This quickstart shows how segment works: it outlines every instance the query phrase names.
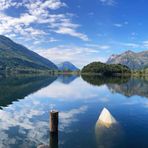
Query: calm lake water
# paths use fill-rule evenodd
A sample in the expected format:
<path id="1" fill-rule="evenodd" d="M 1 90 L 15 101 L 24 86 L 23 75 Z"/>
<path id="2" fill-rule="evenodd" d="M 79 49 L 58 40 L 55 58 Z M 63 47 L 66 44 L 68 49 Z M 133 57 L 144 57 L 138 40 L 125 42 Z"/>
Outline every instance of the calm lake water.
<path id="1" fill-rule="evenodd" d="M 59 132 L 58 141 L 59 139 L 59 148 L 133 148 L 148 148 L 148 79 L 141 78 L 141 79 L 136 78 L 132 79 L 124 78 L 106 78 L 85 76 L 83 78 L 75 76 L 59 76 L 43 77 L 38 77 L 8 78 L 1 78 L 0 83 L 0 148 L 37 148 L 38 145 L 42 144 L 49 145 L 50 141 L 49 126 L 49 111 L 52 109 L 56 109 L 60 111 Z M 119 128 L 112 131 L 109 130 L 104 133 L 96 129 L 96 123 L 100 113 L 104 107 L 108 108 L 109 110 L 118 122 Z"/>

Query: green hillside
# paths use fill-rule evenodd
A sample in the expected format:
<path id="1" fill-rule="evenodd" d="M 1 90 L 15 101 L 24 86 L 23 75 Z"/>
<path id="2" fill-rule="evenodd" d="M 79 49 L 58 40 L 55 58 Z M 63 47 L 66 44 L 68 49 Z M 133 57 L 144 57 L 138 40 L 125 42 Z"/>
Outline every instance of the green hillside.
<path id="1" fill-rule="evenodd" d="M 21 45 L 14 42 L 10 39 L 4 36 L 0 35 L 0 69 L 1 71 L 5 70 L 4 71 L 9 69 L 13 70 L 23 69 L 29 69 L 46 70 L 57 70 L 57 68 L 55 64 L 43 57 L 32 51 Z"/>

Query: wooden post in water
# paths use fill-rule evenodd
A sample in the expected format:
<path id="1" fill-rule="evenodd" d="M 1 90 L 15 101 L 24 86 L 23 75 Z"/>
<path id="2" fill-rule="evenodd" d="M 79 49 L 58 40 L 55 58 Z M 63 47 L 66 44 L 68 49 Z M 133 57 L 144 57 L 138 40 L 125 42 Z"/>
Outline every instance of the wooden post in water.
<path id="1" fill-rule="evenodd" d="M 58 148 L 58 132 L 50 132 L 50 145 L 49 143 L 50 147 L 51 148 Z"/>
<path id="2" fill-rule="evenodd" d="M 59 121 L 58 116 L 59 114 L 57 110 L 51 110 L 50 113 L 50 148 L 58 148 L 58 119 Z"/>
<path id="3" fill-rule="evenodd" d="M 58 133 L 58 111 L 54 110 L 51 110 L 50 113 L 50 132 L 53 133 Z"/>
<path id="4" fill-rule="evenodd" d="M 50 113 L 50 141 L 49 145 L 46 145 L 42 144 L 37 147 L 38 148 L 58 148 L 58 111 L 54 110 L 51 110 Z"/>

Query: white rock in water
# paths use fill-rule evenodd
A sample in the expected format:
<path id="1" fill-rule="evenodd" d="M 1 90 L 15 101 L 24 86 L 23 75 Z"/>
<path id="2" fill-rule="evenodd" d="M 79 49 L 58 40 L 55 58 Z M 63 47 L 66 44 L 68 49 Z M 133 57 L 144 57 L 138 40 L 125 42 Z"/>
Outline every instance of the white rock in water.
<path id="1" fill-rule="evenodd" d="M 117 122 L 113 116 L 111 114 L 106 108 L 104 108 L 101 113 L 99 117 L 98 122 L 101 122 L 99 123 L 108 127 L 112 125 L 113 124 L 117 123 Z"/>

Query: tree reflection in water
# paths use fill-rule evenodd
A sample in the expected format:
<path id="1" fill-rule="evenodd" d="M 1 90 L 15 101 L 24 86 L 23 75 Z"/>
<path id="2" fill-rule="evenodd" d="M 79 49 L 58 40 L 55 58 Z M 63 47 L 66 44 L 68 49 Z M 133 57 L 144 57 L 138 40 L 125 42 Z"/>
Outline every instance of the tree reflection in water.
<path id="1" fill-rule="evenodd" d="M 130 97 L 136 95 L 146 97 L 148 98 L 148 89 L 147 91 L 148 85 L 148 77 L 140 78 L 123 77 L 103 77 L 95 75 L 96 76 L 90 75 L 84 75 L 82 76 L 83 80 L 84 80 L 90 84 L 97 86 L 106 85 L 112 93 L 116 92 L 117 93 L 124 94 L 122 95 Z"/>

